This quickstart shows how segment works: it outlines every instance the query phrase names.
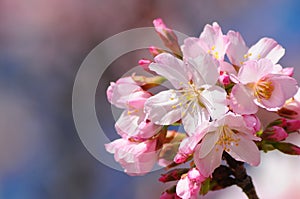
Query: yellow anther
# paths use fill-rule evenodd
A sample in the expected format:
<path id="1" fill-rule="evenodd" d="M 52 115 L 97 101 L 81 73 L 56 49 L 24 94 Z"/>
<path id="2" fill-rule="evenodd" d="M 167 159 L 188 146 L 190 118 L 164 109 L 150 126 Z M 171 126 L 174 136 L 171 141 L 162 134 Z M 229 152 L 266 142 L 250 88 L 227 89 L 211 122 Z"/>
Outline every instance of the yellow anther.
<path id="1" fill-rule="evenodd" d="M 215 44 L 214 47 L 213 45 L 211 49 L 213 52 L 216 48 Z"/>
<path id="2" fill-rule="evenodd" d="M 269 100 L 272 95 L 272 93 L 274 89 L 274 87 L 271 81 L 260 80 L 259 82 L 255 84 L 254 89 L 254 95 L 260 99 L 264 99 Z"/>
<path id="3" fill-rule="evenodd" d="M 215 51 L 214 56 L 216 59 L 219 59 L 219 54 L 220 53 L 216 52 Z"/>

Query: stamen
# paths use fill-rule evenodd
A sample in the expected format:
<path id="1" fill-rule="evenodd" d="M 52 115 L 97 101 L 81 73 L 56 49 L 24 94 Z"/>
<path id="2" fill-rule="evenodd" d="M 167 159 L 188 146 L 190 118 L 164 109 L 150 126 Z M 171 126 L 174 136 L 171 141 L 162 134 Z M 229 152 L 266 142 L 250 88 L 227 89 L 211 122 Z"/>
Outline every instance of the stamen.
<path id="1" fill-rule="evenodd" d="M 271 81 L 260 80 L 260 81 L 255 84 L 254 90 L 254 94 L 257 98 L 261 100 L 262 99 L 266 99 L 266 100 L 270 99 L 270 98 L 272 95 L 272 93 L 274 89 L 274 87 Z"/>

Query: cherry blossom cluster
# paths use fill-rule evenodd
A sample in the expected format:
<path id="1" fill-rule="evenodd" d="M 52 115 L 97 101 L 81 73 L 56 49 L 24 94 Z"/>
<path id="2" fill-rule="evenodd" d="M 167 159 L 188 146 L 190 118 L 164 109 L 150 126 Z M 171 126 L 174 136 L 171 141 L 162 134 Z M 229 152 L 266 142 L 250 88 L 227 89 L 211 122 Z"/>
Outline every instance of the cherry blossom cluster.
<path id="1" fill-rule="evenodd" d="M 138 62 L 146 71 L 150 72 L 148 77 L 135 75 L 121 78 L 115 82 L 112 82 L 107 90 L 108 101 L 115 106 L 124 110 L 114 126 L 121 138 L 105 145 L 107 151 L 114 154 L 115 160 L 120 163 L 126 173 L 133 175 L 143 175 L 151 171 L 156 163 L 164 167 L 170 168 L 182 164 L 189 165 L 184 169 L 175 169 L 161 176 L 160 181 L 165 182 L 178 180 L 177 185 L 162 194 L 160 198 L 197 198 L 207 181 L 212 181 L 214 171 L 224 163 L 223 158 L 225 152 L 237 161 L 244 162 L 256 167 L 260 162 L 260 150 L 267 151 L 276 149 L 287 154 L 300 155 L 300 148 L 290 143 L 284 142 L 290 133 L 297 132 L 300 127 L 300 96 L 296 79 L 293 78 L 293 68 L 283 68 L 278 62 L 285 53 L 285 49 L 274 40 L 270 38 L 263 38 L 249 48 L 239 32 L 231 31 L 224 35 L 221 28 L 216 22 L 211 25 L 206 25 L 199 38 L 191 37 L 185 39 L 181 47 L 174 32 L 165 25 L 161 19 L 155 19 L 154 24 L 156 31 L 169 51 L 150 46 L 149 51 L 153 56 L 153 60 L 143 59 Z M 165 80 L 172 84 L 172 88 L 157 92 L 152 92 L 151 88 L 161 85 Z M 179 133 L 173 129 L 180 126 L 185 130 Z"/>

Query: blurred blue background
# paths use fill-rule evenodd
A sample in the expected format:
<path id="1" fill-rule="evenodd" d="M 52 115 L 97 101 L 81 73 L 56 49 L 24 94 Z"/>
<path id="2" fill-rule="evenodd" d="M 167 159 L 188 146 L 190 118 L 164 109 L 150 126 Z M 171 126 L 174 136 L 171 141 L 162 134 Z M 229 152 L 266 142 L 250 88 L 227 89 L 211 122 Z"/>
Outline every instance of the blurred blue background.
<path id="1" fill-rule="evenodd" d="M 71 106 L 72 86 L 79 66 L 90 51 L 102 41 L 115 34 L 133 28 L 151 26 L 153 18 L 162 17 L 169 27 L 191 36 L 199 36 L 205 24 L 217 21 L 225 33 L 231 29 L 241 32 L 249 47 L 263 36 L 275 38 L 286 50 L 286 54 L 281 61 L 282 66 L 295 66 L 295 77 L 300 80 L 299 62 L 300 32 L 300 0 L 202 0 L 196 1 L 166 0 L 162 1 L 154 0 L 129 0 L 125 1 L 109 0 L 0 0 L 0 126 L 0 199 L 67 199 L 149 199 L 158 198 L 165 186 L 156 181 L 162 171 L 157 171 L 142 177 L 130 177 L 123 173 L 104 166 L 89 154 L 79 139 L 73 122 Z M 290 157 L 272 151 L 268 156 L 263 155 L 261 167 L 249 169 L 260 196 L 267 199 L 300 198 L 300 164 L 299 157 Z M 111 115 L 105 95 L 105 90 L 110 81 L 114 81 L 133 66 L 137 65 L 140 54 L 134 53 L 124 56 L 112 64 L 111 69 L 107 71 L 97 92 L 98 115 L 108 115 L 104 122 L 110 138 L 116 138 Z M 209 194 L 204 198 L 246 198 L 236 186 L 225 190 Z M 294 141 L 300 143 L 299 139 Z"/>

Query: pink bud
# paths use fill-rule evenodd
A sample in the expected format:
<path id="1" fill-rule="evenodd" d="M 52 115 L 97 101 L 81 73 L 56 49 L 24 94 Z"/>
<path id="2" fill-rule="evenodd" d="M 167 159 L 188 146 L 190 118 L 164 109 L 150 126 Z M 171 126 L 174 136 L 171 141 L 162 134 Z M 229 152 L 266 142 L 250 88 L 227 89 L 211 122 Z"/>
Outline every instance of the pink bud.
<path id="1" fill-rule="evenodd" d="M 157 56 L 157 55 L 162 53 L 165 52 L 165 51 L 154 46 L 150 46 L 149 49 L 149 51 L 153 57 Z"/>
<path id="2" fill-rule="evenodd" d="M 149 71 L 149 66 L 151 62 L 150 60 L 146 59 L 141 59 L 141 61 L 140 59 L 138 63 L 144 70 Z"/>
<path id="3" fill-rule="evenodd" d="M 287 120 L 286 122 L 286 126 L 284 127 L 285 129 L 288 133 L 298 131 L 300 128 L 300 120 Z"/>
<path id="4" fill-rule="evenodd" d="M 288 133 L 281 127 L 277 126 L 274 126 L 267 128 L 263 133 L 261 137 L 265 140 L 277 141 L 281 141 L 287 138 L 288 137 Z"/>
<path id="5" fill-rule="evenodd" d="M 180 168 L 178 169 L 174 169 L 170 171 L 165 174 L 162 174 L 160 178 L 159 177 L 159 181 L 165 183 L 171 181 L 179 180 L 183 174 L 187 173 L 190 170 L 188 169 L 182 168 L 182 169 Z"/>
<path id="6" fill-rule="evenodd" d="M 182 199 L 175 194 L 177 193 L 173 193 L 163 192 L 161 196 L 160 195 L 160 199 Z"/>
<path id="7" fill-rule="evenodd" d="M 300 149 L 299 147 L 295 145 L 290 143 L 280 142 L 278 143 L 274 143 L 272 144 L 275 148 L 284 153 L 291 155 L 300 155 Z"/>
<path id="8" fill-rule="evenodd" d="M 182 56 L 182 54 L 179 46 L 177 37 L 173 31 L 166 26 L 161 18 L 158 18 L 153 21 L 154 26 L 158 34 L 164 43 L 166 47 L 168 47 L 174 53 L 177 55 Z"/>
<path id="9" fill-rule="evenodd" d="M 111 82 L 109 87 L 108 88 L 106 92 L 108 101 L 111 103 L 112 103 L 113 94 L 115 87 L 115 83 L 113 82 Z"/>
<path id="10" fill-rule="evenodd" d="M 253 134 L 256 134 L 259 130 L 260 132 L 261 127 L 261 123 L 259 119 L 255 114 L 250 114 L 252 115 L 243 115 L 244 120 L 247 126 L 248 127 L 252 129 L 253 129 Z"/>
<path id="11" fill-rule="evenodd" d="M 225 72 L 221 71 L 220 74 L 219 78 L 219 82 L 225 86 L 230 84 L 230 76 Z"/>
<path id="12" fill-rule="evenodd" d="M 190 170 L 187 175 L 182 177 L 178 182 L 176 188 L 176 194 L 182 198 L 182 199 L 186 199 L 197 198 L 198 195 L 201 187 L 201 183 L 206 179 L 204 176 L 202 176 L 198 169 L 194 168 Z"/>
<path id="13" fill-rule="evenodd" d="M 177 153 L 175 157 L 174 158 L 174 162 L 178 164 L 186 162 L 188 158 L 189 157 L 184 154 L 178 153 Z"/>

